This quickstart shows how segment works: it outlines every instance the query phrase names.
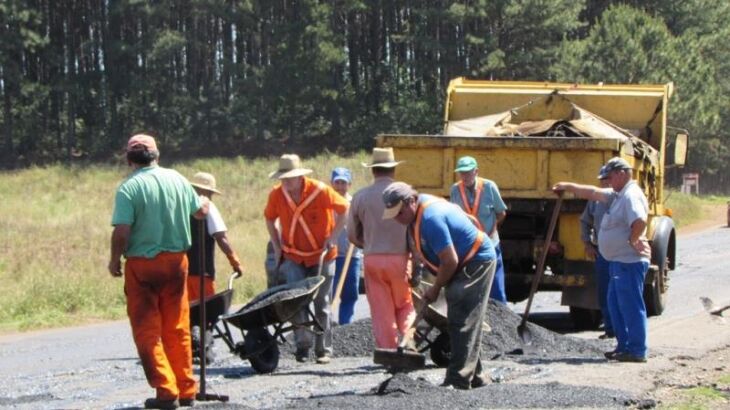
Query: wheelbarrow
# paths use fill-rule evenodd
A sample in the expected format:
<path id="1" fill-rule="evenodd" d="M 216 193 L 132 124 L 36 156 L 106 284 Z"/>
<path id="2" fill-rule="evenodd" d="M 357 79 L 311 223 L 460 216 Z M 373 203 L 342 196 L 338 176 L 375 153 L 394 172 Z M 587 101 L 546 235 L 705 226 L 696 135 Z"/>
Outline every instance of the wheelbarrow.
<path id="1" fill-rule="evenodd" d="M 273 287 L 261 293 L 236 312 L 227 314 L 221 316 L 225 330 L 223 339 L 232 352 L 240 356 L 242 360 L 248 360 L 255 371 L 259 373 L 272 373 L 278 365 L 280 353 L 278 346 L 278 339 L 284 340 L 284 334 L 297 328 L 313 326 L 315 333 L 322 333 L 324 328 L 317 320 L 310 306 L 312 301 L 325 278 L 321 276 L 316 276 L 291 283 Z M 242 342 L 234 343 L 229 324 L 239 329 L 243 338 Z M 304 322 L 290 323 L 295 316 L 303 310 L 307 313 L 307 318 Z M 268 329 L 273 327 L 273 333 Z"/>
<path id="2" fill-rule="evenodd" d="M 448 325 L 446 313 L 447 309 L 445 298 L 441 295 L 436 301 L 430 304 L 423 314 L 423 322 L 425 325 L 420 325 L 416 330 L 416 335 L 415 340 L 417 349 L 421 354 L 429 350 L 431 359 L 438 367 L 447 367 L 450 361 L 451 353 L 450 341 L 448 331 Z M 419 293 L 412 289 L 411 293 L 416 311 L 420 311 L 424 303 Z M 436 337 L 432 337 L 431 334 L 434 329 L 438 330 Z"/>
<path id="3" fill-rule="evenodd" d="M 212 362 L 212 345 L 215 338 L 224 338 L 225 333 L 223 328 L 219 325 L 219 317 L 227 313 L 230 307 L 233 295 L 233 281 L 242 275 L 234 271 L 229 277 L 226 290 L 205 298 L 205 306 L 206 324 L 205 329 L 208 333 L 206 339 L 206 351 L 205 355 L 207 363 Z M 200 301 L 197 300 L 190 303 L 190 327 L 193 340 L 192 345 L 194 358 L 200 359 L 199 344 L 195 341 L 200 335 Z"/>

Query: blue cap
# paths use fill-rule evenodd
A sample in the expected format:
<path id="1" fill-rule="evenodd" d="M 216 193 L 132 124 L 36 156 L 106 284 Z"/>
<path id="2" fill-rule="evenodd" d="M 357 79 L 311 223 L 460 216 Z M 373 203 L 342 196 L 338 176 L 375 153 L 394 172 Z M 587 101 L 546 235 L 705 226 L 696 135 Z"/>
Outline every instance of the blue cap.
<path id="1" fill-rule="evenodd" d="M 349 169 L 342 167 L 338 167 L 332 170 L 331 181 L 334 182 L 340 180 L 346 181 L 347 183 L 351 183 L 352 181 L 351 173 Z"/>
<path id="2" fill-rule="evenodd" d="M 597 179 L 601 180 L 606 179 L 609 177 L 609 173 L 606 168 L 606 165 L 603 165 L 600 169 Z"/>

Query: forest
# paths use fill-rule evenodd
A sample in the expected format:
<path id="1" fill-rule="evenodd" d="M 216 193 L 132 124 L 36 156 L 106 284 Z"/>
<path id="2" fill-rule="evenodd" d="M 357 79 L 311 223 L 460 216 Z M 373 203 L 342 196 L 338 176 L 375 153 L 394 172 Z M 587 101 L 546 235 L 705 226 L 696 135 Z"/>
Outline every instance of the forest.
<path id="1" fill-rule="evenodd" d="M 53 163 L 104 163 L 117 158 L 129 134 L 143 130 L 156 134 L 167 158 L 277 155 L 286 150 L 306 155 L 324 151 L 346 153 L 370 148 L 377 133 L 440 133 L 445 90 L 450 79 L 461 76 L 478 79 L 621 83 L 674 83 L 675 93 L 670 103 L 669 124 L 690 133 L 689 163 L 684 172 L 700 172 L 703 190 L 730 193 L 730 114 L 730 2 L 711 0 L 418 0 L 0 0 L 0 159 L 2 168 L 11 169 Z"/>

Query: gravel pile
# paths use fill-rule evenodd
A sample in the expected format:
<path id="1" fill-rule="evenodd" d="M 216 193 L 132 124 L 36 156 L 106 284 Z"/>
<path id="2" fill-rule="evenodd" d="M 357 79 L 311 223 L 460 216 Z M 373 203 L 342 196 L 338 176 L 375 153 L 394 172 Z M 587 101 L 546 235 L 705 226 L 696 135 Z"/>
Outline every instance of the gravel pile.
<path id="1" fill-rule="evenodd" d="M 482 340 L 482 359 L 493 359 L 505 355 L 513 355 L 517 354 L 528 357 L 556 358 L 601 356 L 602 352 L 610 348 L 611 342 L 595 340 L 588 340 L 562 335 L 537 325 L 528 322 L 528 327 L 532 335 L 532 344 L 528 346 L 523 345 L 516 330 L 522 318 L 507 306 L 490 301 L 487 314 L 487 322 L 491 327 L 491 331 L 484 333 Z M 370 319 L 364 319 L 350 324 L 333 328 L 333 348 L 335 357 L 357 357 L 372 356 L 374 348 L 374 341 L 372 336 Z M 439 333 L 435 328 L 428 337 L 432 341 Z"/>
<path id="2" fill-rule="evenodd" d="M 322 279 L 319 277 L 313 277 L 292 283 L 273 287 L 261 293 L 240 309 L 237 313 L 242 314 L 246 314 L 265 307 L 275 303 L 293 299 L 305 294 Z"/>

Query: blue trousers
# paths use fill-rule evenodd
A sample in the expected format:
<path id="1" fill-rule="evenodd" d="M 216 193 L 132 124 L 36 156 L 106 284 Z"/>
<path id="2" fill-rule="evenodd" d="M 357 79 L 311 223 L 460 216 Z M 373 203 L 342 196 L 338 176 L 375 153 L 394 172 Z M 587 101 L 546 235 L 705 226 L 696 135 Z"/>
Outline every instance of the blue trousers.
<path id="1" fill-rule="evenodd" d="M 501 244 L 497 244 L 495 247 L 496 257 L 496 267 L 494 277 L 491 288 L 489 297 L 494 300 L 506 304 L 507 300 L 505 286 L 505 275 L 501 248 Z"/>
<path id="2" fill-rule="evenodd" d="M 610 277 L 607 297 L 609 311 L 617 341 L 616 351 L 630 354 L 637 357 L 646 357 L 647 353 L 647 326 L 648 328 L 646 309 L 643 298 L 643 290 L 645 277 L 648 269 L 648 262 L 625 263 L 610 261 L 609 266 Z"/>
<path id="3" fill-rule="evenodd" d="M 612 324 L 610 311 L 609 311 L 607 298 L 608 292 L 610 275 L 609 274 L 609 262 L 598 252 L 595 262 L 595 268 L 598 298 L 601 312 L 603 317 L 604 329 L 605 333 L 609 335 L 615 335 Z"/>
<path id="4" fill-rule="evenodd" d="M 354 308 L 359 296 L 359 282 L 362 269 L 362 258 L 351 258 L 350 263 L 345 280 L 340 298 L 338 317 L 338 323 L 342 325 L 351 323 L 354 313 Z M 344 256 L 336 258 L 336 267 L 332 293 L 333 299 L 338 285 L 345 260 Z"/>

